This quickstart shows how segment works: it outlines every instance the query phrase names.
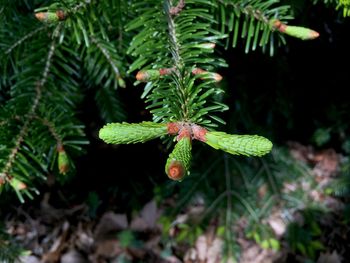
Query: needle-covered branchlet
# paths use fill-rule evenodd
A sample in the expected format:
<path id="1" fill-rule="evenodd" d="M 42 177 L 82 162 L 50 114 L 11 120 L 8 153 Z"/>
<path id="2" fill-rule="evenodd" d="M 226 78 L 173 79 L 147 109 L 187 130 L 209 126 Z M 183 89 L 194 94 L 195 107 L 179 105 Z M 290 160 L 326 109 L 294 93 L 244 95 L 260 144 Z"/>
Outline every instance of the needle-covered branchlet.
<path id="1" fill-rule="evenodd" d="M 55 23 L 57 22 L 66 20 L 66 19 L 68 15 L 64 10 L 58 10 L 54 11 L 40 12 L 35 13 L 35 17 L 40 21 L 44 23 Z"/>
<path id="2" fill-rule="evenodd" d="M 282 23 L 280 20 L 276 19 L 272 19 L 270 22 L 271 27 L 276 30 L 287 35 L 304 40 L 311 40 L 316 38 L 319 37 L 319 33 L 311 29 L 303 27 L 297 26 L 292 26 Z"/>
<path id="3" fill-rule="evenodd" d="M 143 142 L 167 135 L 176 136 L 176 144 L 167 161 L 165 171 L 169 178 L 180 182 L 189 173 L 191 157 L 192 144 L 192 140 L 199 140 L 216 149 L 222 150 L 231 154 L 237 155 L 256 156 L 262 156 L 270 152 L 272 148 L 272 143 L 267 139 L 261 136 L 255 135 L 233 135 L 222 132 L 210 131 L 199 125 L 189 122 L 183 122 L 171 122 L 166 124 L 162 123 L 144 122 L 136 124 L 122 123 L 116 123 L 108 124 L 100 130 L 99 137 L 107 143 L 118 144 L 125 144 Z"/>

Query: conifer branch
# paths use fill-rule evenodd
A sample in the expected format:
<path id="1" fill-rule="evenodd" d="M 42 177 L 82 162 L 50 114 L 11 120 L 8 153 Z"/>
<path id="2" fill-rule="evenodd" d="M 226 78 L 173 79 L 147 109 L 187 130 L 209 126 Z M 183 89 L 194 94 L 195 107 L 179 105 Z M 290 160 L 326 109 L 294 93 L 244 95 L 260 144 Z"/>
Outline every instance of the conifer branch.
<path id="1" fill-rule="evenodd" d="M 256 20 L 260 21 L 269 26 L 269 18 L 263 14 L 263 12 L 259 9 L 254 8 L 252 5 L 242 6 L 242 4 L 231 2 L 226 2 L 222 0 L 218 0 L 218 2 L 226 6 L 231 6 L 235 9 L 238 10 L 242 13 L 256 19 Z"/>
<path id="2" fill-rule="evenodd" d="M 174 19 L 172 15 L 171 11 L 173 7 L 172 6 L 171 0 L 165 0 L 165 6 L 166 10 L 165 10 L 167 15 L 168 27 L 169 38 L 172 50 L 171 50 L 173 58 L 175 63 L 175 67 L 178 69 L 182 69 L 182 64 L 180 54 L 180 49 L 176 35 L 176 31 Z"/>
<path id="3" fill-rule="evenodd" d="M 39 105 L 40 100 L 42 96 L 42 90 L 47 80 L 48 75 L 50 68 L 51 63 L 55 48 L 55 39 L 51 45 L 49 51 L 46 62 L 45 67 L 41 79 L 36 86 L 36 93 L 33 104 L 30 109 L 28 113 L 24 117 L 25 121 L 21 129 L 15 142 L 14 146 L 10 152 L 10 155 L 9 155 L 2 171 L 0 174 L 0 181 L 10 180 L 10 176 L 9 173 L 15 161 L 17 155 L 24 140 L 24 139 L 28 132 L 28 130 L 32 120 L 35 118 L 35 113 Z"/>
<path id="4" fill-rule="evenodd" d="M 112 68 L 114 72 L 116 75 L 117 79 L 121 77 L 120 74 L 120 72 L 118 68 L 112 60 L 110 55 L 109 51 L 102 46 L 95 37 L 91 36 L 91 42 L 95 44 L 96 46 L 102 53 L 105 57 L 108 62 Z"/>
<path id="5" fill-rule="evenodd" d="M 40 116 L 34 116 L 34 118 L 38 119 L 42 124 L 48 128 L 48 130 L 54 139 L 56 140 L 58 146 L 59 145 L 63 145 L 62 139 L 58 132 L 57 131 L 55 126 L 54 123 L 50 122 L 48 119 L 39 117 Z"/>
<path id="6" fill-rule="evenodd" d="M 41 26 L 43 27 L 40 27 L 30 32 L 17 41 L 10 47 L 5 51 L 5 54 L 8 54 L 12 52 L 12 50 L 21 44 L 26 40 L 32 37 L 39 32 L 46 28 L 46 26 Z"/>

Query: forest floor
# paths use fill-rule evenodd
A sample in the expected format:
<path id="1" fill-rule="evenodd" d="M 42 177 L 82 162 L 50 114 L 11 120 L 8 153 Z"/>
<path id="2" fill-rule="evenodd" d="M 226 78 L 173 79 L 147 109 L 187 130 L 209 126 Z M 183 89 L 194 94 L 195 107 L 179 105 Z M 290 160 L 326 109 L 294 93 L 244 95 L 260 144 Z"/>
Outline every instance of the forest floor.
<path id="1" fill-rule="evenodd" d="M 178 215 L 166 227 L 160 218 L 164 218 L 164 211 L 173 205 L 174 200 L 168 199 L 159 204 L 153 200 L 148 201 L 137 214 L 119 213 L 108 210 L 98 215 L 91 216 L 91 207 L 85 203 L 63 208 L 54 207 L 51 202 L 52 193 L 48 191 L 42 195 L 42 200 L 35 205 L 14 207 L 13 212 L 6 217 L 5 226 L 7 231 L 28 253 L 21 257 L 22 262 L 29 263 L 36 263 L 40 262 L 49 263 L 82 263 L 153 262 L 176 263 L 181 262 L 190 263 L 194 262 L 209 263 L 222 262 L 222 251 L 224 244 L 224 240 L 218 233 L 217 217 L 212 218 L 204 232 L 197 234 L 193 242 L 180 241 L 181 228 L 187 224 L 195 224 L 205 209 L 200 201 L 188 207 Z M 235 223 L 235 239 L 241 250 L 240 263 L 299 262 L 333 263 L 348 262 L 350 248 L 349 235 L 349 226 L 342 216 L 344 205 L 343 201 L 330 195 L 325 195 L 322 186 L 326 186 L 334 180 L 339 169 L 340 156 L 333 149 L 317 152 L 313 149 L 296 143 L 291 143 L 289 147 L 292 157 L 304 162 L 312 168 L 312 174 L 320 187 L 316 189 L 309 189 L 308 185 L 286 184 L 283 191 L 294 191 L 299 187 L 303 187 L 313 199 L 323 203 L 329 208 L 329 213 L 323 215 L 318 221 L 318 228 L 321 232 L 317 236 L 318 244 L 322 244 L 322 248 L 318 249 L 314 259 L 307 261 L 306 257 L 299 251 L 292 248 L 285 238 L 286 228 L 286 223 L 281 219 L 282 209 L 276 207 L 267 221 L 282 245 L 279 249 L 264 249 L 254 241 L 246 237 L 245 231 L 246 221 L 243 217 Z M 305 221 L 297 211 L 293 213 L 293 220 L 300 223 Z M 227 262 L 235 262 L 232 257 Z"/>

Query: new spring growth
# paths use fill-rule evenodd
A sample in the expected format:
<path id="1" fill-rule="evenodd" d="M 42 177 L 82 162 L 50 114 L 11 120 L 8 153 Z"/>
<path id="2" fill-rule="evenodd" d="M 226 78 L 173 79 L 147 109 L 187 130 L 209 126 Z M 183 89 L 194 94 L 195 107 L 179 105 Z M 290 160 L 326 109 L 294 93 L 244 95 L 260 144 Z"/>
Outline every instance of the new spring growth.
<path id="1" fill-rule="evenodd" d="M 165 166 L 165 170 L 169 178 L 174 180 L 181 181 L 185 176 L 189 174 L 190 162 L 191 158 L 192 140 L 198 140 L 216 149 L 222 150 L 231 154 L 237 155 L 254 156 L 262 156 L 270 152 L 273 145 L 269 140 L 261 136 L 255 135 L 232 135 L 224 132 L 210 131 L 196 124 L 188 122 L 155 123 L 150 122 L 136 123 L 138 124 L 120 123 L 113 123 L 105 125 L 99 132 L 99 137 L 107 143 L 118 144 L 126 144 L 143 142 L 167 135 L 176 135 L 177 143 L 173 151 L 170 155 Z"/>
<path id="2" fill-rule="evenodd" d="M 142 70 L 137 73 L 136 78 L 138 81 L 142 82 L 146 82 L 153 81 L 158 79 L 162 76 L 169 75 L 176 70 L 173 68 L 161 68 L 163 69 L 151 70 Z M 215 81 L 216 82 L 218 82 L 222 80 L 222 76 L 220 74 L 212 72 L 209 72 L 200 68 L 195 68 L 191 71 L 193 75 L 201 75 L 200 79 L 211 79 Z"/>
<path id="3" fill-rule="evenodd" d="M 39 12 L 35 13 L 35 17 L 40 21 L 44 23 L 48 23 L 48 24 L 52 23 L 56 23 L 60 21 L 64 21 L 67 17 L 67 13 L 65 11 L 61 10 L 55 10 L 57 11 L 53 11 Z"/>
<path id="4" fill-rule="evenodd" d="M 166 162 L 165 171 L 169 178 L 176 181 L 181 181 L 185 176 L 189 174 L 189 170 L 191 162 L 192 155 L 191 153 L 192 147 L 191 138 L 187 136 L 185 136 L 180 139 L 176 144 L 173 151 L 170 153 L 169 157 Z"/>
<path id="5" fill-rule="evenodd" d="M 1 175 L 0 178 L 0 187 L 5 184 L 5 180 Z"/>
<path id="6" fill-rule="evenodd" d="M 12 187 L 17 191 L 19 191 L 23 190 L 27 188 L 27 185 L 18 179 L 13 177 L 13 178 L 10 179 L 9 182 Z"/>
<path id="7" fill-rule="evenodd" d="M 192 70 L 192 74 L 195 75 L 201 75 L 203 76 L 199 79 L 212 79 L 216 82 L 220 82 L 222 80 L 222 76 L 220 74 L 206 71 L 200 68 L 195 68 Z"/>
<path id="8" fill-rule="evenodd" d="M 274 29 L 279 31 L 280 32 L 288 35 L 294 37 L 304 40 L 311 40 L 316 38 L 319 37 L 319 33 L 315 31 L 308 28 L 303 27 L 286 25 L 279 20 L 277 19 L 273 19 L 271 20 L 270 21 L 270 26 Z"/>
<path id="9" fill-rule="evenodd" d="M 148 70 L 142 70 L 137 73 L 136 78 L 138 81 L 143 82 L 147 82 L 159 79 L 161 77 L 159 76 L 170 75 L 175 69 L 173 68 L 162 68 L 164 69 Z"/>
<path id="10" fill-rule="evenodd" d="M 62 144 L 58 144 L 57 146 L 58 158 L 58 165 L 59 173 L 62 174 L 66 174 L 69 170 L 69 159 L 67 154 Z"/>
<path id="11" fill-rule="evenodd" d="M 350 0 L 339 0 L 339 2 L 337 8 L 337 9 L 342 8 L 343 8 L 343 16 L 345 17 L 350 16 Z"/>

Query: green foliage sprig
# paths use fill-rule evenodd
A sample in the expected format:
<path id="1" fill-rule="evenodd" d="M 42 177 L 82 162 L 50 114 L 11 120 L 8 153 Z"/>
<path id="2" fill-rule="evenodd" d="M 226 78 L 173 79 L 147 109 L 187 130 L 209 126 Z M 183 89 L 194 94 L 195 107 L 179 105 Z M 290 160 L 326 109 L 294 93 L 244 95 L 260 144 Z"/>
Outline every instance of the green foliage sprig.
<path id="1" fill-rule="evenodd" d="M 85 91 L 84 87 L 92 89 L 101 117 L 107 122 L 121 122 L 127 117 L 122 104 L 116 93 L 117 88 L 126 86 L 125 78 L 138 69 L 136 85 L 146 81 L 143 96 L 153 117 L 153 124 L 138 124 L 143 127 L 136 133 L 131 130 L 137 126 L 122 124 L 109 125 L 110 136 L 119 129 L 125 134 L 134 133 L 134 142 L 142 142 L 149 126 L 163 125 L 160 129 L 153 127 L 155 133 L 147 139 L 169 135 L 177 135 L 180 142 L 180 130 L 171 134 L 166 128 L 169 123 L 177 123 L 188 128 L 187 138 L 205 141 L 196 130 L 207 131 L 207 143 L 215 148 L 236 154 L 261 155 L 271 146 L 266 141 L 256 144 L 255 137 L 241 137 L 237 141 L 228 136 L 211 130 L 219 124 L 225 123 L 220 117 L 220 113 L 229 109 L 223 102 L 223 91 L 218 85 L 222 78 L 217 69 L 228 65 L 224 60 L 215 56 L 215 47 L 224 39 L 235 39 L 239 35 L 253 46 L 260 42 L 264 46 L 273 45 L 273 35 L 282 33 L 304 38 L 310 30 L 286 26 L 286 21 L 291 18 L 288 7 L 276 1 L 234 1 L 222 0 L 218 1 L 200 0 L 175 1 L 165 0 L 161 3 L 155 0 L 135 1 L 110 0 L 104 1 L 82 1 L 78 0 L 44 1 L 44 5 L 37 9 L 38 3 L 1 0 L 0 53 L 0 98 L 4 103 L 0 113 L 1 150 L 0 157 L 0 179 L 1 189 L 13 187 L 23 202 L 23 193 L 31 197 L 32 181 L 44 178 L 47 173 L 53 171 L 62 176 L 74 170 L 73 157 L 82 150 L 82 145 L 87 143 L 83 129 L 76 117 L 77 108 Z M 255 151 L 249 147 L 263 147 L 267 149 Z M 250 150 L 241 150 L 244 143 Z M 115 139 L 117 143 L 131 143 Z M 134 58 L 130 65 L 129 58 Z M 217 139 L 218 133 L 223 138 Z"/>
<path id="2" fill-rule="evenodd" d="M 163 123 L 144 122 L 139 124 L 119 123 L 114 123 L 108 124 L 100 130 L 99 137 L 107 143 L 120 144 L 125 144 L 143 142 L 167 135 L 177 135 L 177 142 L 173 151 L 170 155 L 166 163 L 165 170 L 169 178 L 180 182 L 189 172 L 191 157 L 192 141 L 193 139 L 201 141 L 216 149 L 219 149 L 234 155 L 261 156 L 270 152 L 272 148 L 272 143 L 267 139 L 263 137 L 255 135 L 232 135 L 221 132 L 211 132 L 204 128 L 196 124 L 183 122 Z"/>
<path id="3" fill-rule="evenodd" d="M 217 66 L 226 66 L 223 60 L 215 59 L 212 54 L 217 40 L 227 36 L 207 27 L 215 21 L 209 10 L 212 6 L 209 1 L 193 1 L 179 2 L 179 6 L 174 6 L 171 0 L 165 0 L 163 6 L 150 0 L 133 6 L 141 13 L 139 17 L 127 25 L 128 31 L 139 29 L 139 33 L 134 37 L 128 50 L 130 54 L 139 57 L 131 65 L 129 71 L 142 68 L 137 74 L 137 81 L 148 82 L 144 93 L 155 122 L 161 122 L 166 124 L 147 123 L 135 124 L 119 123 L 109 124 L 100 130 L 100 138 L 109 143 L 130 143 L 141 142 L 168 134 L 177 136 L 177 143 L 166 164 L 166 172 L 171 179 L 180 180 L 187 174 L 190 165 L 191 147 L 191 140 L 195 139 L 203 141 L 213 147 L 234 154 L 254 155 L 259 156 L 265 154 L 271 150 L 273 144 L 263 137 L 235 136 L 222 133 L 211 133 L 201 126 L 215 127 L 216 125 L 210 119 L 224 123 L 221 119 L 216 116 L 211 115 L 212 112 L 228 110 L 227 106 L 213 98 L 222 92 L 218 87 L 213 86 L 213 83 L 220 81 L 222 77 L 214 72 L 209 72 Z M 162 60 L 150 61 L 156 57 L 161 57 Z M 210 98 L 211 105 L 207 105 Z"/>

